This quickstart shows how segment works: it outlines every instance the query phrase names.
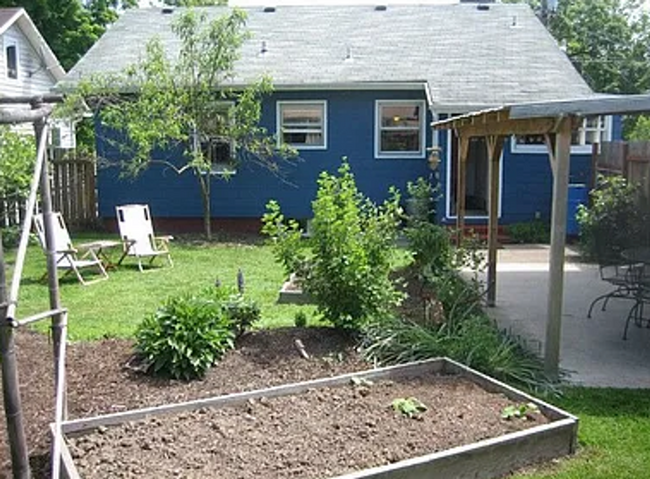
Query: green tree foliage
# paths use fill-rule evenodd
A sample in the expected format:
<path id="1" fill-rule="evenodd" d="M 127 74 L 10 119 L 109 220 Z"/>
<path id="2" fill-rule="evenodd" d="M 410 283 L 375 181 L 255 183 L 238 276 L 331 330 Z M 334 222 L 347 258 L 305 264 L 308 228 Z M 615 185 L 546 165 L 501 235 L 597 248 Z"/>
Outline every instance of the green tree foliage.
<path id="1" fill-rule="evenodd" d="M 11 131 L 7 125 L 0 127 L 0 197 L 16 196 L 21 197 L 26 196 L 28 192 L 33 171 L 36 153 L 34 139 L 32 136 L 22 135 L 18 133 Z"/>
<path id="2" fill-rule="evenodd" d="M 558 13 L 552 16 L 549 25 L 550 31 L 561 45 L 565 45 L 567 54 L 574 64 L 594 90 L 600 92 L 627 94 L 644 92 L 650 88 L 650 20 L 647 13 L 641 7 L 642 3 L 638 0 L 573 0 L 559 2 Z"/>
<path id="3" fill-rule="evenodd" d="M 211 239 L 211 189 L 215 178 L 229 178 L 232 168 L 216 171 L 212 162 L 212 150 L 204 146 L 214 139 L 227 140 L 232 150 L 231 168 L 241 161 L 251 161 L 275 173 L 280 174 L 280 160 L 295 154 L 291 148 L 277 146 L 277 142 L 259 124 L 261 113 L 261 98 L 272 90 L 270 79 L 264 78 L 246 88 L 234 90 L 226 85 L 232 77 L 234 65 L 239 56 L 239 49 L 248 36 L 245 29 L 246 15 L 242 10 L 234 9 L 219 17 L 210 20 L 206 12 L 189 9 L 179 13 L 171 28 L 181 44 L 177 59 L 169 59 L 160 40 L 155 38 L 148 42 L 143 60 L 130 66 L 119 74 L 96 77 L 81 82 L 77 90 L 101 115 L 103 123 L 115 131 L 123 132 L 122 138 L 113 141 L 126 158 L 120 165 L 124 173 L 136 175 L 153 163 L 160 163 L 180 174 L 191 172 L 197 178 L 202 200 L 206 238 Z M 155 151 L 168 151 L 181 147 L 182 158 L 153 157 Z M 125 95 L 124 91 L 136 94 Z"/>
<path id="4" fill-rule="evenodd" d="M 137 0 L 90 0 L 83 2 L 79 0 L 0 0 L 0 7 L 23 7 L 27 12 L 65 69 L 70 69 L 104 32 L 107 27 L 117 19 L 118 9 L 132 7 L 137 5 Z"/>

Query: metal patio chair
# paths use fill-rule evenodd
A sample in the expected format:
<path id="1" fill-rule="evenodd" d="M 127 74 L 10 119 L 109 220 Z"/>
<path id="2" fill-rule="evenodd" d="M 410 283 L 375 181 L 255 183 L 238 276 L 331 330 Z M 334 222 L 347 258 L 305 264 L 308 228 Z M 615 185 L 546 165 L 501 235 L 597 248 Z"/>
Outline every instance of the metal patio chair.
<path id="1" fill-rule="evenodd" d="M 174 237 L 170 236 L 155 236 L 153 229 L 150 212 L 148 205 L 140 204 L 125 205 L 117 206 L 116 211 L 120 235 L 123 245 L 124 250 L 122 255 L 117 264 L 119 265 L 128 255 L 137 258 L 139 270 L 144 271 L 142 262 L 147 259 L 150 266 L 157 257 L 166 257 L 170 266 L 173 267 L 173 262 L 168 247 L 168 243 Z"/>
<path id="2" fill-rule="evenodd" d="M 603 302 L 601 310 L 605 310 L 610 299 L 614 298 L 631 300 L 635 300 L 636 288 L 634 282 L 635 270 L 639 265 L 630 264 L 630 261 L 626 260 L 618 253 L 609 248 L 602 235 L 596 235 L 595 244 L 596 253 L 599 269 L 599 273 L 601 280 L 613 285 L 614 289 L 607 293 L 599 296 L 591 302 L 588 312 L 587 317 L 591 318 L 592 312 L 595 305 L 601 301 Z"/>
<path id="3" fill-rule="evenodd" d="M 65 271 L 64 277 L 73 272 L 82 285 L 87 285 L 103 279 L 108 279 L 108 275 L 101 261 L 98 257 L 93 249 L 89 248 L 85 250 L 74 248 L 62 215 L 57 212 L 52 212 L 54 229 L 53 233 L 54 239 L 55 257 L 57 270 L 60 269 Z M 41 214 L 34 215 L 34 224 L 40 244 L 44 252 L 47 254 L 47 246 L 45 232 L 44 216 Z M 82 275 L 81 270 L 90 269 L 95 270 L 102 276 L 92 281 L 86 281 Z"/>

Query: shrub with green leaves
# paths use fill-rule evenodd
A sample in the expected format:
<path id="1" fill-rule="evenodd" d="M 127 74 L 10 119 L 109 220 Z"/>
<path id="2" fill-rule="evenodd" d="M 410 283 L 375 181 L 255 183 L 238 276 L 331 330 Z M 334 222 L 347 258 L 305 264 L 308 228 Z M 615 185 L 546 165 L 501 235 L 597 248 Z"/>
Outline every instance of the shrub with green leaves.
<path id="1" fill-rule="evenodd" d="M 618 257 L 619 253 L 624 249 L 647 243 L 650 238 L 650 217 L 647 206 L 636 185 L 628 183 L 625 178 L 618 176 L 598 176 L 597 181 L 597 187 L 590 193 L 591 204 L 587 206 L 581 204 L 578 208 L 577 217 L 580 227 L 580 239 L 583 252 L 588 258 L 607 257 Z"/>
<path id="2" fill-rule="evenodd" d="M 337 327 L 348 329 L 359 329 L 368 320 L 387 315 L 400 298 L 389 276 L 391 265 L 391 254 L 394 247 L 401 210 L 399 206 L 399 192 L 391 188 L 389 198 L 381 205 L 374 204 L 359 192 L 349 165 L 344 158 L 337 174 L 321 173 L 318 182 L 319 187 L 316 199 L 312 204 L 314 215 L 312 226 L 312 240 L 313 256 L 309 276 L 305 283 L 305 289 L 314 299 L 323 317 Z"/>
<path id="3" fill-rule="evenodd" d="M 539 219 L 529 222 L 517 223 L 509 225 L 506 229 L 511 240 L 516 243 L 529 244 L 537 243 L 548 244 L 550 241 L 550 227 L 548 223 Z"/>
<path id="4" fill-rule="evenodd" d="M 233 348 L 236 337 L 259 318 L 259 309 L 256 304 L 227 288 L 210 287 L 195 293 L 187 293 L 169 298 L 153 314 L 146 316 L 136 331 L 136 352 L 141 358 L 147 372 L 177 379 L 188 380 L 204 376 L 208 369 L 228 351 Z"/>
<path id="5" fill-rule="evenodd" d="M 266 206 L 266 212 L 262 218 L 262 233 L 268 236 L 275 259 L 283 266 L 285 274 L 288 276 L 293 273 L 303 276 L 306 268 L 307 256 L 305 252 L 306 246 L 302 239 L 303 232 L 298 223 L 295 219 L 287 219 L 281 212 L 280 206 L 276 200 L 270 200 Z"/>

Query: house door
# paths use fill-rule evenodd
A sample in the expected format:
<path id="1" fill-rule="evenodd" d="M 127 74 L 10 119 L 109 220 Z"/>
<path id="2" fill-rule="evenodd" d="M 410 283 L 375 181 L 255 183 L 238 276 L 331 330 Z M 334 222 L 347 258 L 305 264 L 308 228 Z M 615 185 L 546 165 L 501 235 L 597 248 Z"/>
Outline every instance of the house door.
<path id="1" fill-rule="evenodd" d="M 466 178 L 465 217 L 483 218 L 488 216 L 489 183 L 489 164 L 485 139 L 481 138 L 471 138 L 469 146 L 466 171 Z M 449 177 L 447 201 L 448 201 L 447 209 L 449 217 L 456 217 L 456 198 L 458 167 L 458 141 L 456 135 L 452 133 L 451 138 L 451 149 L 449 157 L 450 165 L 448 165 Z M 501 172 L 499 172 L 499 180 L 501 183 Z"/>

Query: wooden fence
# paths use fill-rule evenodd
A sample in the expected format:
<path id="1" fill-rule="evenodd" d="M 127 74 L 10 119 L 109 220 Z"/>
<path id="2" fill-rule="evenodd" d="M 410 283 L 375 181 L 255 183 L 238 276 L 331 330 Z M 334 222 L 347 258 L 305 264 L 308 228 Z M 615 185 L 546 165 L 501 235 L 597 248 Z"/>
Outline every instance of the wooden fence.
<path id="1" fill-rule="evenodd" d="M 97 211 L 95 175 L 96 171 L 94 159 L 90 158 L 59 155 L 56 150 L 50 157 L 50 172 L 53 209 L 62 213 L 69 229 L 82 229 L 94 224 L 97 218 Z M 26 197 L 16 193 L 0 198 L 0 228 L 20 225 L 24 217 Z"/>
<path id="2" fill-rule="evenodd" d="M 650 141 L 643 141 L 629 142 L 618 141 L 614 142 L 605 142 L 599 145 L 594 145 L 593 156 L 593 170 L 594 176 L 591 187 L 594 185 L 595 176 L 597 173 L 614 174 L 621 174 L 630 182 L 639 184 L 646 197 L 650 197 Z"/>

